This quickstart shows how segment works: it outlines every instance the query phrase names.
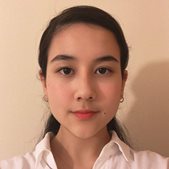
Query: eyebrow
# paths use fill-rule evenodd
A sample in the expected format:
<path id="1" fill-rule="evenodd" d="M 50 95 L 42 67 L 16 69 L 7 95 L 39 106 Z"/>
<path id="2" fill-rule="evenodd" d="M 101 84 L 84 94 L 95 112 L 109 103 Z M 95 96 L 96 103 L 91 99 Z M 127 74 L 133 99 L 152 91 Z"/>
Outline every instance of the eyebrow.
<path id="1" fill-rule="evenodd" d="M 62 55 L 58 55 L 53 58 L 50 62 L 52 63 L 52 62 L 64 60 L 64 61 L 71 60 L 76 60 L 75 57 L 68 55 L 60 54 Z"/>
<path id="2" fill-rule="evenodd" d="M 63 61 L 61 60 L 65 61 L 67 61 L 71 60 L 69 61 L 77 60 L 74 56 L 61 54 L 56 56 L 50 61 L 52 63 L 56 61 Z M 95 59 L 95 62 L 99 63 L 102 62 L 111 61 L 115 62 L 119 62 L 119 60 L 113 56 L 111 55 L 106 55 Z"/>
<path id="3" fill-rule="evenodd" d="M 108 55 L 100 57 L 95 60 L 97 62 L 104 62 L 108 61 L 119 62 L 119 60 L 113 56 L 111 55 Z"/>

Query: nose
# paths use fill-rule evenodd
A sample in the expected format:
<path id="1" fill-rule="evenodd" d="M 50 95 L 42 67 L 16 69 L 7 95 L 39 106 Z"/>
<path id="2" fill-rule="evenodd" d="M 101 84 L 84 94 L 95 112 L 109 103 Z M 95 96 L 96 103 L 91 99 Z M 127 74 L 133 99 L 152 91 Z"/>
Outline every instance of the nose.
<path id="1" fill-rule="evenodd" d="M 76 91 L 74 96 L 76 100 L 76 101 L 80 102 L 81 101 L 90 101 L 90 102 L 95 100 L 96 96 L 95 88 L 94 83 L 90 78 L 90 80 L 87 78 L 80 78 L 80 80 L 78 80 L 77 85 Z"/>

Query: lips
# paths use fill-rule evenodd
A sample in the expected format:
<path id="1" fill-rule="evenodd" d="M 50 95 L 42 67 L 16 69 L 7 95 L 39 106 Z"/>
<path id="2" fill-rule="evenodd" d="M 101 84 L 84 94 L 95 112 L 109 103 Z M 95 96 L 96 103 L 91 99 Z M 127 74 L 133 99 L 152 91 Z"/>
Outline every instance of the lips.
<path id="1" fill-rule="evenodd" d="M 86 120 L 90 119 L 98 113 L 98 111 L 86 110 L 77 110 L 79 111 L 75 111 L 73 112 L 76 117 L 81 120 Z"/>

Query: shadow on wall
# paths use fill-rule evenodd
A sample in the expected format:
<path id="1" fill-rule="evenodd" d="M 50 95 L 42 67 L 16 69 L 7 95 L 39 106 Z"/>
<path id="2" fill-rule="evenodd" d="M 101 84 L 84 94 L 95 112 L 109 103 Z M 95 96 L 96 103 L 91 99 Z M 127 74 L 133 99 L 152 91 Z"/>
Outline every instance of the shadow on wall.
<path id="1" fill-rule="evenodd" d="M 165 62 L 151 63 L 144 67 L 138 74 L 131 86 L 131 91 L 133 92 L 135 99 L 133 106 L 131 108 L 125 121 L 126 126 L 130 132 L 131 135 L 131 139 L 133 143 L 133 147 L 138 150 L 148 149 L 159 153 L 166 156 L 169 156 L 169 62 Z"/>

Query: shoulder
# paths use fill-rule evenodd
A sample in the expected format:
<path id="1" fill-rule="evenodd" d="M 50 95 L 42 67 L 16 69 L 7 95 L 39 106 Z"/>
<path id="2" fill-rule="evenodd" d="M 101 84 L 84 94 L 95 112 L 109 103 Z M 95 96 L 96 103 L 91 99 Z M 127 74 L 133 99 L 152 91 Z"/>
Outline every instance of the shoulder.
<path id="1" fill-rule="evenodd" d="M 113 133 L 112 137 L 112 141 L 117 145 L 118 149 L 118 150 L 122 156 L 128 166 L 131 166 L 128 168 L 137 169 L 158 169 L 160 168 L 165 169 L 169 169 L 169 157 L 165 157 L 157 153 L 150 151 L 137 151 L 133 150 L 130 146 L 127 145 L 119 139 L 116 133 Z"/>
<path id="2" fill-rule="evenodd" d="M 34 167 L 35 165 L 35 157 L 33 153 L 28 153 L 23 156 L 19 156 L 11 158 L 12 159 L 4 160 L 0 161 L 0 169 L 27 169 L 36 168 Z"/>
<path id="3" fill-rule="evenodd" d="M 150 169 L 148 168 L 159 169 L 159 168 L 168 169 L 169 167 L 169 158 L 167 157 L 165 157 L 157 153 L 150 151 L 136 151 L 131 149 L 131 152 L 133 156 L 133 160 L 131 164 L 135 167 L 133 168 L 139 168 L 137 167 L 141 168 Z"/>
<path id="4" fill-rule="evenodd" d="M 38 143 L 33 151 L 22 156 L 17 156 L 12 158 L 8 160 L 4 160 L 0 161 L 0 169 L 27 169 L 44 168 L 45 163 L 44 162 L 45 159 L 48 163 L 49 160 L 50 164 L 52 160 L 52 166 L 54 162 L 52 155 L 52 153 L 50 147 L 50 141 L 53 136 L 53 134 L 51 133 L 47 133 L 43 139 Z"/>

